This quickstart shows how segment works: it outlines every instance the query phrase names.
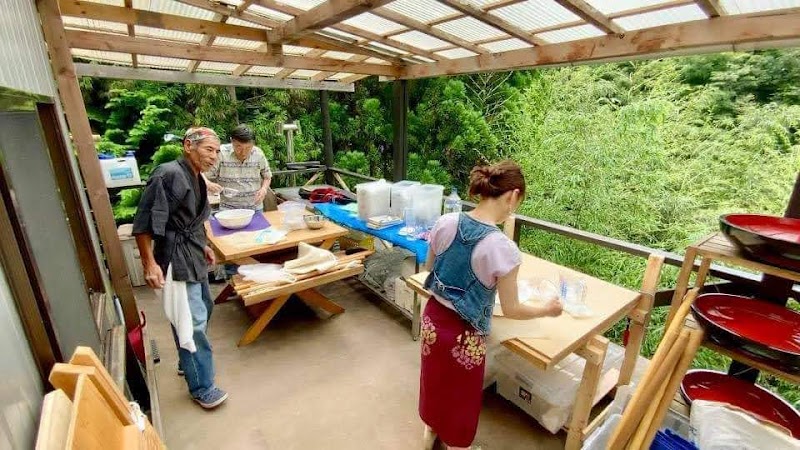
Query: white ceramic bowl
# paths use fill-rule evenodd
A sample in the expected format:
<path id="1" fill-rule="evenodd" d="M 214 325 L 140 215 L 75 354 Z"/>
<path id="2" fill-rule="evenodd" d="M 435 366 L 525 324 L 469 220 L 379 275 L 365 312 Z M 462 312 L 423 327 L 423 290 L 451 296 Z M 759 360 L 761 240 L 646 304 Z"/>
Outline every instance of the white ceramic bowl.
<path id="1" fill-rule="evenodd" d="M 255 211 L 251 209 L 233 209 L 219 212 L 215 214 L 215 217 L 223 227 L 231 229 L 240 229 L 249 225 L 253 218 Z"/>

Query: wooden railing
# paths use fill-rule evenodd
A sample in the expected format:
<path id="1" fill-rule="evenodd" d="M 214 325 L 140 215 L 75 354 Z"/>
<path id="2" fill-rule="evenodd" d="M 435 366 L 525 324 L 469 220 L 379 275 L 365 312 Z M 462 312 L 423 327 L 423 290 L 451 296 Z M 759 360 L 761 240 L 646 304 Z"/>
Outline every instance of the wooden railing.
<path id="1" fill-rule="evenodd" d="M 534 229 L 557 234 L 572 239 L 596 245 L 601 247 L 646 259 L 652 254 L 662 255 L 666 264 L 681 268 L 684 259 L 683 255 L 629 242 L 534 218 L 523 215 L 516 215 L 514 240 L 519 243 L 521 231 L 526 228 Z M 728 282 L 716 285 L 717 289 L 725 291 L 738 291 L 744 286 L 755 286 L 761 282 L 760 276 L 739 270 L 713 264 L 710 269 L 711 276 L 727 281 Z M 343 175 L 366 181 L 374 181 L 376 178 L 337 168 L 332 166 L 329 171 L 336 174 Z M 668 305 L 671 299 L 673 290 L 664 290 L 657 293 L 655 301 L 656 306 L 663 306 Z M 474 208 L 475 204 L 464 200 L 463 204 L 466 210 Z M 695 272 L 700 268 L 697 262 L 694 267 Z"/>

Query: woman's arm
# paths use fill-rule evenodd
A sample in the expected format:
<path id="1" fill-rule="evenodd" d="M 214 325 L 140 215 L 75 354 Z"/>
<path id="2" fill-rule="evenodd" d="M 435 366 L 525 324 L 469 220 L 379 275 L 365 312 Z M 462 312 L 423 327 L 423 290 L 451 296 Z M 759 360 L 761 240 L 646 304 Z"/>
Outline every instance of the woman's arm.
<path id="1" fill-rule="evenodd" d="M 433 249 L 429 246 L 428 250 L 427 255 L 426 261 L 424 265 L 424 270 L 427 271 L 431 271 L 433 267 L 435 256 Z"/>
<path id="2" fill-rule="evenodd" d="M 557 296 L 545 299 L 543 304 L 535 306 L 519 303 L 517 280 L 519 265 L 506 275 L 499 279 L 497 285 L 503 315 L 508 318 L 518 320 L 525 320 L 542 317 L 555 317 L 561 314 L 562 310 L 562 306 Z"/>

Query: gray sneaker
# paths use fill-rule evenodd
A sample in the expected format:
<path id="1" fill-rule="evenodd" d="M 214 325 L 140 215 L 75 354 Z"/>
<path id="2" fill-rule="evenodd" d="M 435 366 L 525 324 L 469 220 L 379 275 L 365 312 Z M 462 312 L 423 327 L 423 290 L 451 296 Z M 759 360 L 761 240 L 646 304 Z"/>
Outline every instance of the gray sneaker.
<path id="1" fill-rule="evenodd" d="M 214 409 L 227 400 L 228 394 L 217 387 L 213 387 L 203 395 L 193 398 L 199 405 L 205 409 Z"/>
<path id="2" fill-rule="evenodd" d="M 183 377 L 185 373 L 183 369 L 179 366 L 177 368 L 177 375 Z"/>

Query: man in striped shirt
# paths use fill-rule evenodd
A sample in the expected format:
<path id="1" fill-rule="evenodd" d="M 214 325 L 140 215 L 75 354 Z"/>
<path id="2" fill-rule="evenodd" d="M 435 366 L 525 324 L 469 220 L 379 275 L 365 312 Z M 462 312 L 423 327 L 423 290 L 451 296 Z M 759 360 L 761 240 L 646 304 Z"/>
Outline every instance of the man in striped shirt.
<path id="1" fill-rule="evenodd" d="M 220 193 L 220 209 L 251 209 L 262 211 L 264 199 L 269 192 L 272 174 L 266 158 L 261 149 L 254 145 L 254 133 L 247 125 L 239 125 L 230 133 L 231 143 L 221 145 L 216 165 L 205 174 L 209 191 L 213 193 Z"/>

